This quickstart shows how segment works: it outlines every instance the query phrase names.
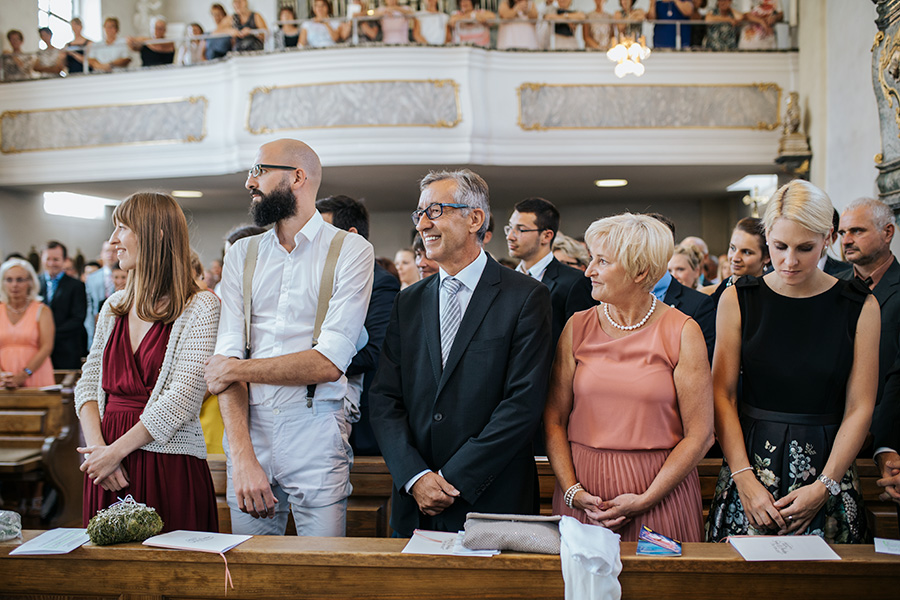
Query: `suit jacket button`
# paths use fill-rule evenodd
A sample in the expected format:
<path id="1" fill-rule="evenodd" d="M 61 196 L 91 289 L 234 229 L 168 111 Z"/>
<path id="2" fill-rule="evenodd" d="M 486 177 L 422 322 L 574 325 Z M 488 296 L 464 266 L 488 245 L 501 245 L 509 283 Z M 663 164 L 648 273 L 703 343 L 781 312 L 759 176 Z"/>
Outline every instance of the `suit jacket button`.
<path id="1" fill-rule="evenodd" d="M 436 413 L 433 418 L 434 420 L 434 421 L 438 422 L 442 420 L 443 419 L 443 415 L 440 413 Z"/>

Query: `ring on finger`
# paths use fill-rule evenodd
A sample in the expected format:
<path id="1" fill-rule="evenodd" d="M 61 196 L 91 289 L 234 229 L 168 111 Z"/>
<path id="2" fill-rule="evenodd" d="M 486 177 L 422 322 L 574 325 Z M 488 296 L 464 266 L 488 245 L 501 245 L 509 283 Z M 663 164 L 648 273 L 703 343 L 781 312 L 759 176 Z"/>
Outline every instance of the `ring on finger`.
<path id="1" fill-rule="evenodd" d="M 793 519 L 793 515 L 788 515 L 787 518 L 788 521 L 792 521 Z"/>

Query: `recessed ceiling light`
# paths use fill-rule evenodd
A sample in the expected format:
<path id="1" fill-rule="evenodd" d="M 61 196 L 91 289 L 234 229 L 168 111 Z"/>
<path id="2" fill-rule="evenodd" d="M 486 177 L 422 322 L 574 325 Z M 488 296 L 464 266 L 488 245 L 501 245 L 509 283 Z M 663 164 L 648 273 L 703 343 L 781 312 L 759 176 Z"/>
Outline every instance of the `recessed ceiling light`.
<path id="1" fill-rule="evenodd" d="M 595 186 L 604 188 L 621 187 L 626 186 L 629 182 L 625 179 L 602 179 L 600 180 L 595 180 L 594 182 Z"/>
<path id="2" fill-rule="evenodd" d="M 203 197 L 203 192 L 194 190 L 172 190 L 172 196 L 179 198 L 198 198 Z"/>

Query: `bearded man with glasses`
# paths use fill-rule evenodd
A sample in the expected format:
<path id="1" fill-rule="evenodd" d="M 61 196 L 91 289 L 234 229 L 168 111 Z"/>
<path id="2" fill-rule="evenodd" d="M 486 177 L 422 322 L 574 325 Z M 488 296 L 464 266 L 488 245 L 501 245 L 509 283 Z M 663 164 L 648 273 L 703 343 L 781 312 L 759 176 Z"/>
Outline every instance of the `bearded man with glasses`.
<path id="1" fill-rule="evenodd" d="M 320 292 L 332 242 L 339 234 L 338 228 L 324 221 L 315 204 L 322 173 L 319 158 L 310 147 L 296 140 L 282 139 L 261 146 L 245 185 L 251 196 L 251 214 L 257 226 L 276 225 L 268 232 L 236 241 L 226 254 L 220 291 L 222 307 L 216 351 L 206 367 L 206 379 L 210 392 L 218 395 L 224 425 L 228 475 L 227 496 L 234 534 L 283 535 L 291 509 L 299 536 L 345 536 L 351 450 L 342 433 L 347 380 L 344 375 L 360 343 L 374 278 L 374 250 L 360 234 L 348 233 L 339 248 L 333 274 L 333 293 Z M 317 343 L 313 334 L 320 293 L 329 299 Z M 249 289 L 249 326 L 245 320 L 245 289 Z M 255 262 L 252 257 L 254 245 L 259 249 Z"/>

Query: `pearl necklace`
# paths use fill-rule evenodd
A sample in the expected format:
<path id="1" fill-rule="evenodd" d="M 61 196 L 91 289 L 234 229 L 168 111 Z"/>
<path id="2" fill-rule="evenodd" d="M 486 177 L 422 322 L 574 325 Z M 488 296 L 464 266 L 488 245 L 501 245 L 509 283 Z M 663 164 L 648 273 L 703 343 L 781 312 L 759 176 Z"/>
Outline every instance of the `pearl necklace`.
<path id="1" fill-rule="evenodd" d="M 10 304 L 6 304 L 6 307 L 8 311 L 14 314 L 22 314 L 27 310 L 28 306 L 27 304 L 22 308 L 21 309 L 17 309 L 13 308 Z"/>
<path id="2" fill-rule="evenodd" d="M 650 309 L 640 322 L 630 326 L 625 326 L 614 321 L 609 312 L 609 303 L 604 303 L 603 308 L 604 314 L 607 320 L 616 328 L 625 331 L 631 331 L 640 328 L 646 323 L 653 313 L 657 304 L 657 297 L 651 293 L 652 301 Z"/>

